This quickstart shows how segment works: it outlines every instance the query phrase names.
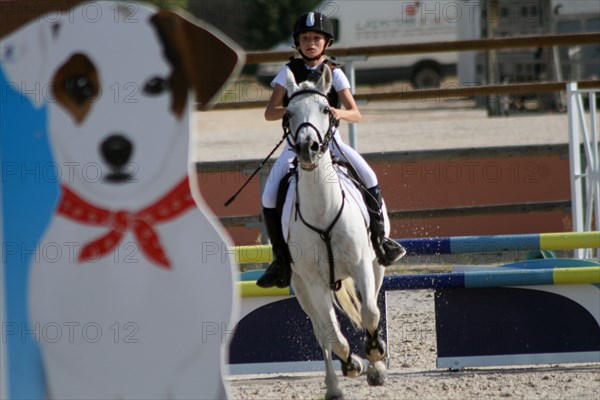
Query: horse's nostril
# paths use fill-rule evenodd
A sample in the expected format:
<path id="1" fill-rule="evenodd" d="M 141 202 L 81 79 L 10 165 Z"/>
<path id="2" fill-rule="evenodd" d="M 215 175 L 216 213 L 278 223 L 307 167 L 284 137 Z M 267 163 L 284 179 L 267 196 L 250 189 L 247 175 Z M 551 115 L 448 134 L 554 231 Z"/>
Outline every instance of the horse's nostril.
<path id="1" fill-rule="evenodd" d="M 318 152 L 319 150 L 319 144 L 316 142 L 312 142 L 309 148 L 310 148 L 310 150 L 314 152 Z"/>
<path id="2" fill-rule="evenodd" d="M 116 133 L 104 140 L 101 145 L 101 153 L 106 162 L 114 168 L 120 168 L 125 165 L 131 156 L 133 147 L 131 142 L 125 137 Z"/>

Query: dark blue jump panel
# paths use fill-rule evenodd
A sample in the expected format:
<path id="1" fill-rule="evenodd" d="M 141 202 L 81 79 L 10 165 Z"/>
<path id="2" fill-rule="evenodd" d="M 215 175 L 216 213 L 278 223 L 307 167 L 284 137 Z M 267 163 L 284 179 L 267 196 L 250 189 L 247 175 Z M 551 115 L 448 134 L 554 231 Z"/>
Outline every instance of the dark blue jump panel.
<path id="1" fill-rule="evenodd" d="M 312 324 L 294 296 L 267 304 L 253 311 L 247 315 L 238 323 L 230 345 L 230 365 L 265 363 L 284 363 L 323 360 L 322 351 L 318 344 L 313 332 Z M 346 316 L 337 311 L 342 332 L 349 341 L 352 352 L 363 357 L 364 330 L 356 330 Z M 387 342 L 387 330 L 385 293 L 381 291 L 378 300 L 378 305 L 381 312 L 380 326 L 381 338 Z M 333 327 L 325 327 L 325 335 L 333 338 Z"/>
<path id="2" fill-rule="evenodd" d="M 396 240 L 406 249 L 408 255 L 426 255 L 447 254 L 451 254 L 451 239 L 448 237 L 440 237 L 438 238 L 425 238 L 403 239 Z"/>
<path id="3" fill-rule="evenodd" d="M 437 273 L 435 274 L 417 274 L 389 275 L 384 277 L 384 280 L 381 291 L 421 289 L 461 288 L 465 287 L 465 273 Z"/>
<path id="4" fill-rule="evenodd" d="M 592 314 L 583 306 L 571 299 L 559 294 L 538 290 L 522 288 L 474 288 L 470 289 L 441 289 L 436 291 L 435 304 L 438 364 L 440 358 L 449 360 L 472 357 L 513 356 L 527 357 L 531 355 L 568 353 L 572 354 L 591 353 L 591 361 L 600 361 L 600 356 L 593 354 L 600 354 L 600 326 Z"/>

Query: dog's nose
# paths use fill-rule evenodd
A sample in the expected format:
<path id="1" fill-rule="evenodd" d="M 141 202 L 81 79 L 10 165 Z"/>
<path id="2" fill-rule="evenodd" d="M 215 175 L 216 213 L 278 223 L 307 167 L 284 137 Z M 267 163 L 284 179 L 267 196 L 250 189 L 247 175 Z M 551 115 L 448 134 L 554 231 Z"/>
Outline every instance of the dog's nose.
<path id="1" fill-rule="evenodd" d="M 132 153 L 133 145 L 125 136 L 119 134 L 115 134 L 104 140 L 101 145 L 101 153 L 107 163 L 111 166 L 118 169 L 124 166 L 128 161 Z"/>

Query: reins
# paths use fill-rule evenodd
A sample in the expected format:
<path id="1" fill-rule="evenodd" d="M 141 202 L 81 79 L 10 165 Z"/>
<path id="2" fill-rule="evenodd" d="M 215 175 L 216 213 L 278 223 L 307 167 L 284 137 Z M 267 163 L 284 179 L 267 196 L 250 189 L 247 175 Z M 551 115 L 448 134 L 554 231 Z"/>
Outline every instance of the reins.
<path id="1" fill-rule="evenodd" d="M 304 225 L 313 231 L 316 232 L 325 243 L 328 255 L 329 273 L 330 277 L 329 286 L 331 290 L 336 291 L 340 290 L 341 286 L 341 280 L 335 280 L 333 250 L 331 244 L 331 232 L 337 222 L 341 216 L 345 205 L 345 192 L 342 188 L 342 203 L 336 216 L 327 228 L 323 230 L 316 227 L 307 222 L 303 217 L 300 211 L 299 196 L 296 194 L 296 213 L 300 218 Z M 297 187 L 295 191 L 298 191 Z M 297 178 L 296 183 L 297 185 Z"/>
<path id="2" fill-rule="evenodd" d="M 300 203 L 298 193 L 298 177 L 296 177 L 296 213 L 304 225 L 319 235 L 324 242 L 326 246 L 328 256 L 329 272 L 329 288 L 334 291 L 339 291 L 341 287 L 341 280 L 335 280 L 335 266 L 331 241 L 331 232 L 341 216 L 344 209 L 346 197 L 345 190 L 340 186 L 342 194 L 342 203 L 335 217 L 326 229 L 320 229 L 312 225 L 305 220 L 300 210 Z M 329 126 L 326 133 L 322 135 L 318 128 L 309 122 L 304 122 L 298 126 L 292 136 L 294 143 L 290 143 L 290 136 L 289 117 L 284 117 L 284 134 L 292 148 L 297 152 L 295 143 L 302 128 L 309 127 L 315 131 L 319 140 L 319 150 L 317 154 L 317 162 L 315 162 L 315 169 L 318 161 L 329 148 L 329 144 L 333 138 L 334 134 L 334 130 L 339 124 L 339 122 L 328 107 L 329 121 Z M 296 91 L 290 98 L 290 102 L 294 97 L 307 94 L 315 94 L 327 98 L 323 93 L 313 89 Z"/>

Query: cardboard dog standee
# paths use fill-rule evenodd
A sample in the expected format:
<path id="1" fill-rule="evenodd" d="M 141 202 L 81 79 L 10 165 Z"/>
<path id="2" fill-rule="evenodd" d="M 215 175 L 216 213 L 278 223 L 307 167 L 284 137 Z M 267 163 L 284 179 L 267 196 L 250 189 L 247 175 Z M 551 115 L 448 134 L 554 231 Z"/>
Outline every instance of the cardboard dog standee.
<path id="1" fill-rule="evenodd" d="M 0 397 L 6 399 L 226 398 L 230 396 L 224 379 L 227 345 L 237 313 L 237 298 L 233 282 L 237 269 L 228 254 L 214 254 L 214 247 L 228 249 L 230 241 L 202 200 L 188 156 L 192 141 L 190 118 L 197 103 L 206 107 L 222 86 L 239 72 L 243 61 L 237 46 L 209 27 L 175 13 L 132 2 L 88 2 L 66 11 L 42 15 L 0 38 L 0 82 L 2 86 L 2 128 L 0 154 L 2 165 L 2 235 Z"/>

